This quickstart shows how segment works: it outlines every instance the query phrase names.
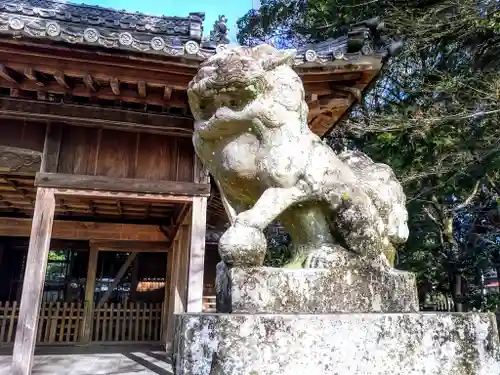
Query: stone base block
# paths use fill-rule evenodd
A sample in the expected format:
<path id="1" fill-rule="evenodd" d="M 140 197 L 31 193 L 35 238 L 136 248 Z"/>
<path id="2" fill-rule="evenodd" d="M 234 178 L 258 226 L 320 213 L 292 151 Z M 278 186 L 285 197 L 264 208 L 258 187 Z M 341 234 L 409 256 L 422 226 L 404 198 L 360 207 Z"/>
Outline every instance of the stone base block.
<path id="1" fill-rule="evenodd" d="M 176 316 L 176 329 L 174 347 L 174 375 L 416 375 L 487 375 L 500 374 L 500 347 L 494 314 L 415 313 L 407 314 L 359 314 L 305 315 L 283 314 L 279 315 L 255 314 L 183 314 Z"/>
<path id="2" fill-rule="evenodd" d="M 335 269 L 291 269 L 260 267 L 250 268 L 229 268 L 221 262 L 217 267 L 217 311 L 223 313 L 237 312 L 252 313 L 290 313 L 387 312 L 415 312 L 419 310 L 415 275 L 410 273 L 396 270 L 383 264 L 357 264 L 352 267 L 343 267 Z"/>

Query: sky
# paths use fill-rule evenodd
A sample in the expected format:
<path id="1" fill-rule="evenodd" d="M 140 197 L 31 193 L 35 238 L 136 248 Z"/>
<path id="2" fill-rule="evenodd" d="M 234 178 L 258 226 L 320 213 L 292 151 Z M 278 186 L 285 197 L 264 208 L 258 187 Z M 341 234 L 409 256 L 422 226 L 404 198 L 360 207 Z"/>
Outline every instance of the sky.
<path id="1" fill-rule="evenodd" d="M 204 34 L 208 34 L 219 15 L 225 15 L 228 20 L 228 26 L 230 30 L 229 37 L 232 42 L 236 42 L 236 20 L 253 8 L 258 8 L 259 4 L 259 0 L 143 0 L 139 1 L 135 0 L 89 0 L 73 1 L 71 3 L 83 3 L 89 5 L 96 5 L 113 8 L 120 10 L 136 11 L 153 15 L 178 16 L 185 17 L 191 12 L 204 12 L 206 17 L 204 23 Z"/>

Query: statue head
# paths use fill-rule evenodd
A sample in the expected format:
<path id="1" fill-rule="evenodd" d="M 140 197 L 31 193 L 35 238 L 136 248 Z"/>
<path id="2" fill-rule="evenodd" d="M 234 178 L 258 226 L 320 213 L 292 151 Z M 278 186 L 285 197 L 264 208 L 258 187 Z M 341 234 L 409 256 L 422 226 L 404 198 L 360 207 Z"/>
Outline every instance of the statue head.
<path id="1" fill-rule="evenodd" d="M 223 50 L 203 62 L 197 74 L 188 85 L 189 103 L 195 119 L 207 119 L 219 108 L 227 106 L 235 109 L 242 108 L 257 97 L 273 89 L 273 81 L 270 77 L 269 73 L 286 66 L 293 79 L 296 75 L 292 68 L 295 56 L 289 52 L 281 51 L 269 45 L 264 44 L 254 47 L 237 46 Z M 302 88 L 299 78 L 299 87 Z"/>

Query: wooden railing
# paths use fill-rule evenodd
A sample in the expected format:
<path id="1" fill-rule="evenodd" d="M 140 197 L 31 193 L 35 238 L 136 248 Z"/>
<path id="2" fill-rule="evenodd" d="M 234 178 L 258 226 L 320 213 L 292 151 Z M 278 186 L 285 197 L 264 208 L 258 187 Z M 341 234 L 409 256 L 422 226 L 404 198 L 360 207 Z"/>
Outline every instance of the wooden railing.
<path id="1" fill-rule="evenodd" d="M 163 303 L 143 303 L 109 304 L 105 303 L 101 308 L 94 311 L 93 330 L 92 340 L 96 342 L 105 342 L 109 341 L 118 342 L 131 341 L 135 342 L 156 341 L 161 340 Z M 81 326 L 83 322 L 84 304 L 80 302 L 72 303 L 44 302 L 41 308 L 37 332 L 37 344 L 77 343 L 81 341 Z M 14 341 L 19 311 L 19 302 L 0 302 L 0 344 L 13 343 Z"/>
<path id="2" fill-rule="evenodd" d="M 132 341 L 136 342 L 141 341 L 158 341 L 161 339 L 162 325 L 162 303 L 146 303 L 110 304 L 105 303 L 101 308 L 95 311 L 93 337 L 93 341 L 99 342 L 112 341 L 119 342 Z"/>

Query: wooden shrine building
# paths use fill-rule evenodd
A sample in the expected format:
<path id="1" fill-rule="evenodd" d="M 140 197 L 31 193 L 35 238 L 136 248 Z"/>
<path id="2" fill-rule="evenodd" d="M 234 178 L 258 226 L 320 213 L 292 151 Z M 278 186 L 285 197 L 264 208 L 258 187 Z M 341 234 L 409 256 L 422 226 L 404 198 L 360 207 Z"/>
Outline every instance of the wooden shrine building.
<path id="1" fill-rule="evenodd" d="M 203 300 L 213 295 L 214 271 L 217 260 L 216 242 L 227 220 L 217 192 L 194 153 L 191 139 L 193 124 L 185 89 L 203 60 L 225 46 L 216 36 L 209 40 L 202 40 L 204 13 L 193 13 L 184 18 L 148 15 L 48 0 L 0 1 L 0 345 L 13 345 L 13 375 L 30 375 L 34 346 L 40 344 L 80 344 L 106 342 L 171 342 L 173 313 L 186 311 L 197 312 L 210 308 Z M 322 137 L 342 117 L 379 73 L 388 50 L 379 46 L 377 23 L 372 21 L 353 26 L 348 36 L 298 51 L 296 68 L 304 81 L 310 108 L 309 122 L 312 130 Z"/>

